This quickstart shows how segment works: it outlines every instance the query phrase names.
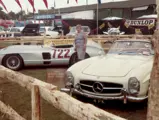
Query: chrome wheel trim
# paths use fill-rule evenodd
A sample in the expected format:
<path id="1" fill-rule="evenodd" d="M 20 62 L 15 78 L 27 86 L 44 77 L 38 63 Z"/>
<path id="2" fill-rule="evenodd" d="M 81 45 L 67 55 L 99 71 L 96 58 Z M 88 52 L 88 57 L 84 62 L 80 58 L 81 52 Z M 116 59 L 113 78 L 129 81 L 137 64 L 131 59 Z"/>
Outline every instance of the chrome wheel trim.
<path id="1" fill-rule="evenodd" d="M 17 69 L 20 65 L 20 59 L 16 56 L 11 56 L 7 58 L 6 62 L 6 66 L 11 69 Z"/>

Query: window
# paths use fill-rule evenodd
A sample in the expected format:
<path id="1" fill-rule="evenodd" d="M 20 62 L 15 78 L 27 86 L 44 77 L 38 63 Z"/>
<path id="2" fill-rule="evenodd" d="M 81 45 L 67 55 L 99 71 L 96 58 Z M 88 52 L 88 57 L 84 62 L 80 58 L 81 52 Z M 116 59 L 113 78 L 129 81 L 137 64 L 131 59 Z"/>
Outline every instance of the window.
<path id="1" fill-rule="evenodd" d="M 110 16 L 121 17 L 122 17 L 122 13 L 124 11 L 121 9 L 112 9 L 112 15 Z"/>
<path id="2" fill-rule="evenodd" d="M 127 9 L 123 9 L 123 18 L 130 19 L 131 17 L 131 9 L 129 8 L 125 8 Z"/>

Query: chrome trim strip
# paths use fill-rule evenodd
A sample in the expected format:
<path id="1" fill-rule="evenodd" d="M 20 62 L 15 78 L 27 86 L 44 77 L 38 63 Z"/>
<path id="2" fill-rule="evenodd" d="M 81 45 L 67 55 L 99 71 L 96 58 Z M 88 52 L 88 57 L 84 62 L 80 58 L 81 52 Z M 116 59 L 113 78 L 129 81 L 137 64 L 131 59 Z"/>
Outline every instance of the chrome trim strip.
<path id="1" fill-rule="evenodd" d="M 121 89 L 123 88 L 115 88 L 109 87 L 105 87 L 102 89 L 106 89 L 110 90 L 111 89 L 112 90 L 116 90 Z"/>
<path id="2" fill-rule="evenodd" d="M 80 85 L 93 88 L 93 86 L 88 85 L 80 83 L 79 85 Z"/>
<path id="3" fill-rule="evenodd" d="M 111 87 L 105 87 L 102 89 L 109 89 L 107 90 L 111 89 L 115 90 L 116 89 L 122 89 L 122 86 L 121 88 L 117 88 L 113 87 L 115 88 Z M 88 85 L 80 83 L 79 85 L 80 85 L 88 87 L 93 88 L 93 86 Z"/>
<path id="4" fill-rule="evenodd" d="M 95 95 L 100 96 L 119 96 L 123 94 L 120 93 L 113 93 L 115 94 L 111 93 L 102 93 L 104 94 L 99 93 L 91 92 L 81 89 L 82 91 L 83 92 L 87 94 Z"/>
<path id="5" fill-rule="evenodd" d="M 76 89 L 73 89 L 72 93 L 73 92 L 75 94 L 76 94 L 87 97 L 94 99 L 110 100 L 124 100 L 124 98 L 125 98 L 130 101 L 139 102 L 144 100 L 148 98 L 148 96 L 141 97 L 137 97 L 129 96 L 126 94 L 126 91 L 123 95 L 119 96 L 113 96 L 115 97 L 109 96 L 101 96 L 93 95 L 85 93 L 82 92 Z M 70 89 L 65 88 L 61 88 L 62 93 L 63 92 L 67 92 L 65 93 L 72 91 Z"/>

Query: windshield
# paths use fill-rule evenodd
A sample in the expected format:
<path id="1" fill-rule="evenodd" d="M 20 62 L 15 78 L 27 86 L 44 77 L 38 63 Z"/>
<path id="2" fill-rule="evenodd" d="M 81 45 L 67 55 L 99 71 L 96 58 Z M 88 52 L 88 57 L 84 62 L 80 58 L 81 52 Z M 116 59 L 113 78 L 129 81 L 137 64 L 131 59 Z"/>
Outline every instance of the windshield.
<path id="1" fill-rule="evenodd" d="M 48 28 L 48 31 L 52 31 L 54 29 L 52 28 Z"/>
<path id="2" fill-rule="evenodd" d="M 127 55 L 153 55 L 153 53 L 152 44 L 150 42 L 146 41 L 116 41 L 112 46 L 108 52 L 108 54 L 112 54 Z"/>
<path id="3" fill-rule="evenodd" d="M 72 27 L 70 31 L 71 32 L 76 32 L 76 27 Z"/>
<path id="4" fill-rule="evenodd" d="M 89 32 L 89 28 L 88 27 L 84 27 L 82 28 L 83 32 Z"/>
<path id="5" fill-rule="evenodd" d="M 9 31 L 12 32 L 20 32 L 20 30 L 15 28 L 13 28 Z"/>
<path id="6" fill-rule="evenodd" d="M 44 32 L 45 30 L 45 28 L 40 28 L 40 31 Z"/>

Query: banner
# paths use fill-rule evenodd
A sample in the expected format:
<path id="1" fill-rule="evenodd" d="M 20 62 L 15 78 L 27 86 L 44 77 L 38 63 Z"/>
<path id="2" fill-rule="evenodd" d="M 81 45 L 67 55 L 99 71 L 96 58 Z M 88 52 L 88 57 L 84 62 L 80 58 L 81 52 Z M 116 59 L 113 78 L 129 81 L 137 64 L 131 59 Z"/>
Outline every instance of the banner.
<path id="1" fill-rule="evenodd" d="M 44 3 L 47 9 L 48 9 L 48 4 L 47 0 L 43 0 Z"/>
<path id="2" fill-rule="evenodd" d="M 33 13 L 34 12 L 36 11 L 34 5 L 34 0 L 28 0 L 31 5 L 33 9 Z"/>
<path id="3" fill-rule="evenodd" d="M 2 0 L 0 0 L 0 3 L 4 8 L 8 13 L 8 11 L 5 5 Z"/>
<path id="4" fill-rule="evenodd" d="M 19 0 L 15 0 L 21 9 L 22 9 L 22 7 Z"/>
<path id="5" fill-rule="evenodd" d="M 155 24 L 155 19 L 147 19 L 143 20 L 126 20 L 125 24 L 127 27 L 130 26 L 147 26 Z"/>

